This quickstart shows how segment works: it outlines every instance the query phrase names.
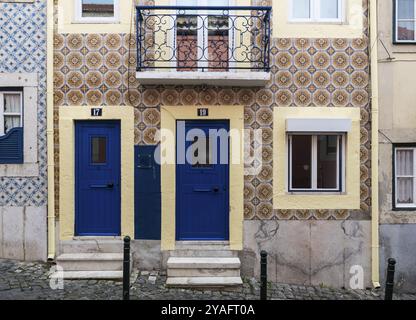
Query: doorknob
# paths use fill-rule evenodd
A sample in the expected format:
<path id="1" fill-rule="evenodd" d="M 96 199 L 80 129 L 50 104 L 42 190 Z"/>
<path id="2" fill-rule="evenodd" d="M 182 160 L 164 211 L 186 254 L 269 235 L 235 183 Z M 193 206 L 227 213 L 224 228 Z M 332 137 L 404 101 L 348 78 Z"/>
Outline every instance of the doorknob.
<path id="1" fill-rule="evenodd" d="M 112 183 L 108 183 L 107 186 L 109 188 L 113 188 L 114 187 L 114 183 L 110 182 Z"/>
<path id="2" fill-rule="evenodd" d="M 218 192 L 219 191 L 219 187 L 215 187 L 211 190 L 213 190 L 213 192 Z"/>

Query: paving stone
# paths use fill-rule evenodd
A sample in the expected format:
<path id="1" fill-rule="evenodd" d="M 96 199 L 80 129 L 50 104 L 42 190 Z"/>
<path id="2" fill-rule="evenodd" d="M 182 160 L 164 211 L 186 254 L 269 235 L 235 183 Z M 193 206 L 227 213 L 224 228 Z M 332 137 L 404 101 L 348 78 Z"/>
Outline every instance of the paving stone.
<path id="1" fill-rule="evenodd" d="M 90 300 L 98 300 L 103 299 L 118 300 L 122 298 L 122 285 L 121 281 L 99 280 L 64 280 L 64 290 L 52 290 L 48 274 L 51 265 L 39 263 L 21 263 L 0 259 L 0 299 L 8 300 L 21 299 Z M 151 271 L 144 271 L 139 273 L 136 269 L 132 279 L 130 299 L 149 300 L 161 299 L 166 300 L 191 299 L 236 300 L 259 300 L 260 283 L 254 278 L 245 279 L 242 287 L 236 289 L 216 290 L 198 290 L 169 288 L 165 286 L 166 276 L 163 272 Z M 297 299 L 302 300 L 337 300 L 341 299 L 352 300 L 384 300 L 384 295 L 382 291 L 372 290 L 355 290 L 339 289 L 317 286 L 294 285 L 277 283 L 269 283 L 268 299 L 279 300 Z M 393 299 L 416 300 L 416 294 L 395 294 Z"/>

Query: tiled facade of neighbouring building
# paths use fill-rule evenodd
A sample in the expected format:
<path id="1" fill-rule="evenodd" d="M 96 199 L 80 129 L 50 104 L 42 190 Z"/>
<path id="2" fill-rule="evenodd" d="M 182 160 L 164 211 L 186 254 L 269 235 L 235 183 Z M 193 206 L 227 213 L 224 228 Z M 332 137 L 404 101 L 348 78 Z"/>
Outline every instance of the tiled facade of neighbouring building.
<path id="1" fill-rule="evenodd" d="M 0 6 L 0 91 L 3 101 L 0 121 L 4 127 L 1 131 L 0 177 L 0 258 L 6 258 L 24 260 L 46 260 L 46 255 L 47 178 L 46 129 L 46 1 L 42 0 L 34 1 L 1 1 Z M 9 138 L 15 134 L 21 142 L 18 148 Z M 13 151 L 17 154 L 9 154 Z"/>
<path id="2" fill-rule="evenodd" d="M 57 22 L 54 43 L 54 74 L 56 189 L 57 198 L 56 211 L 58 215 L 61 244 L 70 241 L 75 234 L 73 223 L 74 209 L 65 210 L 63 206 L 72 208 L 76 205 L 73 198 L 68 204 L 63 200 L 62 187 L 73 181 L 73 177 L 63 177 L 61 164 L 69 165 L 61 156 L 64 148 L 74 148 L 63 144 L 59 140 L 69 134 L 64 123 L 73 110 L 74 119 L 94 119 L 88 115 L 92 107 L 103 106 L 103 112 L 115 106 L 123 110 L 134 110 L 134 145 L 156 145 L 165 107 L 182 107 L 185 113 L 194 106 L 209 107 L 209 113 L 221 108 L 241 113 L 245 129 L 262 129 L 262 168 L 257 174 L 244 174 L 239 200 L 242 204 L 241 221 L 237 219 L 233 231 L 237 234 L 234 249 L 240 253 L 242 275 L 259 275 L 259 253 L 262 248 L 269 252 L 269 278 L 276 281 L 344 286 L 349 283 L 351 265 L 363 266 L 367 285 L 371 280 L 370 270 L 371 258 L 370 224 L 371 216 L 371 132 L 369 91 L 368 13 L 367 0 L 359 1 L 361 34 L 351 37 L 341 32 L 339 37 L 323 33 L 319 36 L 280 36 L 279 25 L 273 17 L 273 35 L 270 48 L 271 58 L 270 81 L 263 87 L 235 87 L 178 85 L 141 85 L 136 76 L 137 57 L 135 27 L 130 15 L 121 18 L 127 27 L 119 32 L 88 31 L 81 23 L 75 27 L 65 23 L 62 11 L 63 1 L 57 1 L 56 12 Z M 345 192 L 332 195 L 310 194 L 306 195 L 288 194 L 284 177 L 287 169 L 279 155 L 287 155 L 285 121 L 289 118 L 319 118 L 320 113 L 323 118 L 350 118 L 355 129 L 351 140 L 349 159 L 356 159 L 346 177 L 348 181 Z M 164 268 L 166 264 L 164 252 L 173 251 L 170 228 L 164 219 L 169 219 L 162 206 L 161 240 L 135 240 L 135 258 L 139 266 L 150 268 Z M 252 1 L 249 5 L 272 5 L 272 16 L 278 15 L 278 1 Z M 128 227 L 121 233 L 135 236 Z M 166 2 L 152 2 L 146 4 L 159 5 Z M 164 186 L 162 181 L 162 204 Z"/>

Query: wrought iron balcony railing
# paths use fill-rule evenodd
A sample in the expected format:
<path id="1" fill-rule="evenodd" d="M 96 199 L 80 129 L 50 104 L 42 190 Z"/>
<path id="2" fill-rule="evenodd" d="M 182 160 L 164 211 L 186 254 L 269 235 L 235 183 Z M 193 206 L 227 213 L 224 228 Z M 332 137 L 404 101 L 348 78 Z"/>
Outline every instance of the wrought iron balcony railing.
<path id="1" fill-rule="evenodd" d="M 251 71 L 269 71 L 270 65 L 270 49 L 271 29 L 270 25 L 271 7 L 259 7 L 251 6 L 247 7 L 183 6 L 137 6 L 136 30 L 137 34 L 137 71 L 145 71 L 159 69 L 173 69 L 177 71 L 226 71 L 239 69 Z"/>

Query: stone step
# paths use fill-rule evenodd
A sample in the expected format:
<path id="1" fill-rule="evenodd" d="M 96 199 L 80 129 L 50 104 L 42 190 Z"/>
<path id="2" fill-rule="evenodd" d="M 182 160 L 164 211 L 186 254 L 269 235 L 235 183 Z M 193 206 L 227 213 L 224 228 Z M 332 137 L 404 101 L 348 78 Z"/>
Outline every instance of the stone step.
<path id="1" fill-rule="evenodd" d="M 118 280 L 123 278 L 123 272 L 121 271 L 65 271 L 63 272 L 56 272 L 51 275 L 50 278 L 57 278 L 62 277 L 65 279 L 101 279 L 114 280 Z"/>
<path id="2" fill-rule="evenodd" d="M 166 284 L 167 286 L 176 287 L 174 286 L 181 287 L 221 287 L 234 286 L 238 286 L 243 284 L 241 277 L 168 277 Z"/>
<path id="3" fill-rule="evenodd" d="M 95 253 L 99 252 L 106 253 L 118 253 L 123 252 L 123 241 L 120 239 L 89 239 L 78 239 L 61 241 L 59 247 L 59 251 L 61 254 L 70 253 Z"/>
<path id="4" fill-rule="evenodd" d="M 198 251 L 198 250 L 202 251 L 217 250 L 230 250 L 229 243 L 226 241 L 177 241 L 175 244 L 175 250 L 193 250 Z"/>
<path id="5" fill-rule="evenodd" d="M 170 251 L 169 254 L 170 257 L 238 257 L 238 251 L 226 250 L 222 250 L 214 249 L 208 250 L 204 248 L 205 249 L 178 249 Z"/>
<path id="6" fill-rule="evenodd" d="M 180 269 L 172 268 L 167 270 L 167 276 L 170 277 L 240 277 L 240 269 L 236 268 L 234 269 L 212 268 L 184 269 Z"/>
<path id="7" fill-rule="evenodd" d="M 211 269 L 215 268 L 226 269 L 239 269 L 241 264 L 239 258 L 235 257 L 170 257 L 167 262 L 167 266 L 168 270 L 171 269 Z"/>
<path id="8" fill-rule="evenodd" d="M 63 270 L 67 272 L 72 271 L 122 271 L 123 265 L 123 253 L 68 253 L 66 254 L 62 254 L 57 257 L 56 261 L 58 266 L 63 268 Z"/>

